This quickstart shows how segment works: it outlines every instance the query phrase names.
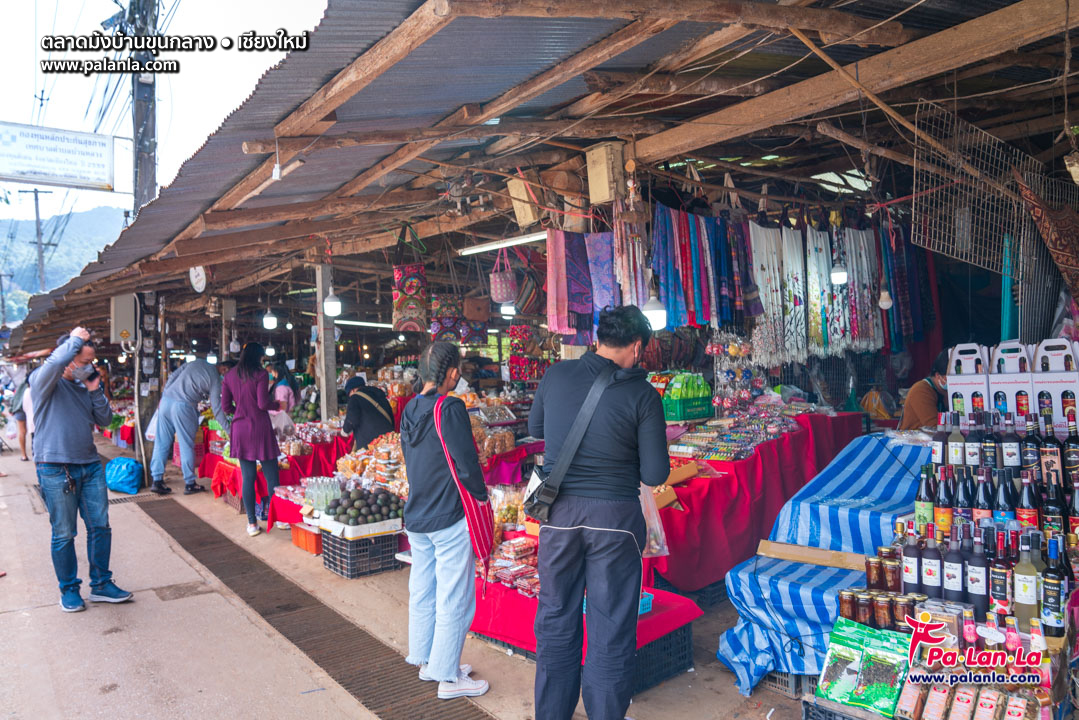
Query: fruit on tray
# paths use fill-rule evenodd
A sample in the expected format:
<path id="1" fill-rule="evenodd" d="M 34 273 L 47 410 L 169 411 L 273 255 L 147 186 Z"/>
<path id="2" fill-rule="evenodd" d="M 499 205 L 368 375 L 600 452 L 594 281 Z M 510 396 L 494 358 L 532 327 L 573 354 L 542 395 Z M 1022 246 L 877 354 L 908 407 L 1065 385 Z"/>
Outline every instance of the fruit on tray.
<path id="1" fill-rule="evenodd" d="M 343 524 L 353 525 L 368 524 L 398 518 L 403 518 L 404 500 L 384 489 L 357 489 L 343 492 L 340 498 L 335 498 L 328 503 L 324 512 Z"/>

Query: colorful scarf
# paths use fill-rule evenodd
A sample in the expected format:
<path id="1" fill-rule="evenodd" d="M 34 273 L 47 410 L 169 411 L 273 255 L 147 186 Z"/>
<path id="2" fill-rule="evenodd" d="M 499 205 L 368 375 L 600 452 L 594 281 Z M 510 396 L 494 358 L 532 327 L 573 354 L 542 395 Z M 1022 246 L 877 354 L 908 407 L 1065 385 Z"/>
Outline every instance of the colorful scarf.
<path id="1" fill-rule="evenodd" d="M 549 331 L 558 334 L 574 333 L 575 329 L 570 323 L 568 302 L 569 303 L 566 268 L 566 233 L 560 230 L 548 229 L 547 245 L 548 257 L 547 294 L 547 310 Z"/>
<path id="2" fill-rule="evenodd" d="M 564 233 L 565 245 L 567 292 L 567 306 L 569 313 L 570 332 L 564 334 L 563 343 L 571 345 L 590 345 L 593 340 L 592 323 L 593 311 L 592 288 L 587 249 L 584 235 L 577 233 Z"/>
<path id="3" fill-rule="evenodd" d="M 807 240 L 806 247 L 807 305 L 808 353 L 820 357 L 839 352 L 837 348 L 829 344 L 828 319 L 832 311 L 831 300 L 831 242 L 829 233 L 810 227 L 806 231 Z"/>
<path id="4" fill-rule="evenodd" d="M 807 342 L 805 286 L 804 250 L 801 230 L 790 228 L 785 223 L 782 228 L 781 251 L 783 274 L 784 347 L 789 361 L 804 364 L 807 358 Z"/>
<path id="5" fill-rule="evenodd" d="M 784 321 L 781 250 L 783 233 L 777 228 L 765 228 L 754 222 L 749 222 L 750 250 L 752 254 L 753 271 L 759 290 L 760 301 L 763 311 L 756 321 L 752 335 L 754 361 L 769 368 L 786 362 L 787 354 L 784 345 L 785 328 Z"/>
<path id="6" fill-rule="evenodd" d="M 592 317 L 593 329 L 597 326 L 600 311 L 609 306 L 613 307 L 621 305 L 621 300 L 615 272 L 614 257 L 614 233 L 608 232 L 587 234 L 584 237 L 586 248 L 592 295 Z"/>

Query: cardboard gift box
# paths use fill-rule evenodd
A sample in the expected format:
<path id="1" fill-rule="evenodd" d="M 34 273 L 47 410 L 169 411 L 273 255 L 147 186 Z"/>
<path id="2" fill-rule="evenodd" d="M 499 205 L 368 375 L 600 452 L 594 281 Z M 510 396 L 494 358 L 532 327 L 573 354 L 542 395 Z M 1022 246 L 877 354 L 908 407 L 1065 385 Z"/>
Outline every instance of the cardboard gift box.
<path id="1" fill-rule="evenodd" d="M 947 390 L 948 404 L 952 412 L 959 413 L 964 424 L 969 413 L 985 411 L 989 408 L 989 388 L 988 377 L 989 357 L 985 348 L 977 344 L 957 344 L 950 353 L 947 380 Z"/>
<path id="2" fill-rule="evenodd" d="M 1018 341 L 1006 341 L 993 349 L 988 380 L 989 386 L 989 394 L 994 409 L 1002 414 L 1011 412 L 1018 426 L 1025 422 L 1025 416 L 1035 408 L 1033 385 L 1033 363 L 1027 346 Z"/>
<path id="3" fill-rule="evenodd" d="M 1040 425 L 1044 429 L 1047 416 L 1051 415 L 1055 432 L 1058 437 L 1066 437 L 1068 430 L 1067 423 L 1068 415 L 1076 413 L 1076 395 L 1079 390 L 1079 372 L 1076 368 L 1077 347 L 1071 341 L 1064 339 L 1048 339 L 1038 344 L 1034 360 L 1033 387 L 1033 396 L 1034 402 L 1031 410 L 1039 415 Z"/>

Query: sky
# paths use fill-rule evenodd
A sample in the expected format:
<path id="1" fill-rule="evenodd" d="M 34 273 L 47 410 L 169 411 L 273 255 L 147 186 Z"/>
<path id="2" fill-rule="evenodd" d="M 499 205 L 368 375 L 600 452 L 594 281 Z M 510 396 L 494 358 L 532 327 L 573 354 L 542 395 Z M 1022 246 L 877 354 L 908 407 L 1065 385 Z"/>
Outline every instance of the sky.
<path id="1" fill-rule="evenodd" d="M 3 5 L 7 40 L 0 44 L 0 67 L 4 67 L 0 106 L 0 121 L 111 135 L 116 136 L 114 164 L 116 193 L 40 186 L 52 193 L 40 195 L 42 217 L 103 206 L 132 207 L 130 75 L 42 74 L 40 59 L 98 58 L 98 53 L 52 53 L 42 50 L 40 40 L 43 35 L 88 35 L 124 6 L 113 0 L 11 0 Z M 160 0 L 160 26 L 168 21 L 167 35 L 213 35 L 219 42 L 215 51 L 162 54 L 161 58 L 178 59 L 180 73 L 157 75 L 158 187 L 171 183 L 179 168 L 250 94 L 264 72 L 284 57 L 284 53 L 242 52 L 221 49 L 220 38 L 253 30 L 268 35 L 283 27 L 291 34 L 313 29 L 321 19 L 327 0 Z M 7 195 L 11 205 L 0 204 L 0 217 L 34 220 L 33 196 L 17 192 L 34 188 L 32 184 L 0 183 L 0 196 Z M 113 102 L 106 105 L 106 89 Z"/>

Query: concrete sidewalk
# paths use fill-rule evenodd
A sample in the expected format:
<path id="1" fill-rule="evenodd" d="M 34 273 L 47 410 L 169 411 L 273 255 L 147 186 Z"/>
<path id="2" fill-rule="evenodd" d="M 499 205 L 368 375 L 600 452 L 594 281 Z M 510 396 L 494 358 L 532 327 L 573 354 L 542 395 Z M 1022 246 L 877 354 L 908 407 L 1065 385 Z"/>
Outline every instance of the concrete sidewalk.
<path id="1" fill-rule="evenodd" d="M 375 717 L 172 540 L 135 502 L 109 506 L 113 540 L 112 566 L 118 585 L 135 593 L 135 602 L 124 605 L 89 605 L 85 613 L 65 614 L 58 607 L 59 595 L 50 560 L 48 516 L 37 492 L 33 465 L 8 454 L 0 456 L 0 470 L 10 475 L 0 479 L 0 569 L 8 573 L 0 582 L 0 717 L 34 718 L 225 717 L 244 718 Z M 365 630 L 404 655 L 407 647 L 408 569 L 349 581 L 328 572 L 320 560 L 292 546 L 290 533 L 276 530 L 249 539 L 244 517 L 208 492 L 186 497 L 176 491 L 172 496 L 222 533 Z M 628 714 L 637 720 L 679 717 L 758 720 L 775 707 L 772 720 L 800 718 L 799 704 L 765 690 L 743 699 L 714 655 L 719 633 L 737 620 L 729 602 L 694 623 L 695 669 L 637 696 Z M 493 687 L 476 703 L 499 719 L 532 720 L 533 664 L 470 636 L 463 656 Z M 77 543 L 84 598 L 87 593 L 84 529 L 80 521 Z M 106 460 L 122 452 L 103 442 L 98 446 Z M 183 486 L 171 465 L 167 477 L 178 492 Z M 574 718 L 586 717 L 581 706 Z"/>

